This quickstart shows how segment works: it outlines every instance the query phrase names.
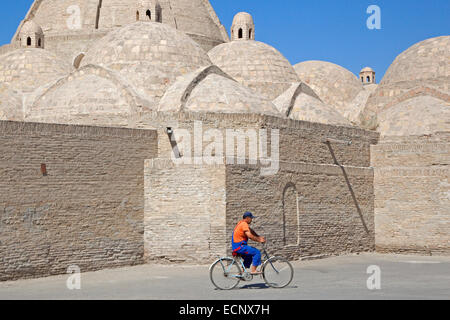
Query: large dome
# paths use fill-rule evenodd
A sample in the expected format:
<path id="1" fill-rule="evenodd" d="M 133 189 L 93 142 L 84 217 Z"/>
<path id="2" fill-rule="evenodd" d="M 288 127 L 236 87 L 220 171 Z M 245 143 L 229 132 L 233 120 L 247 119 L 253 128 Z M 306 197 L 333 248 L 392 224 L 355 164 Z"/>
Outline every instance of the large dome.
<path id="1" fill-rule="evenodd" d="M 0 82 L 6 82 L 18 91 L 25 93 L 31 92 L 40 87 L 65 76 L 71 72 L 72 68 L 69 64 L 61 60 L 52 53 L 46 50 L 34 48 L 28 48 L 26 49 L 18 49 L 0 56 Z"/>
<path id="2" fill-rule="evenodd" d="M 22 98 L 20 94 L 12 89 L 11 89 L 9 85 L 0 82 L 0 120 L 6 120 L 23 121 L 23 111 Z"/>
<path id="3" fill-rule="evenodd" d="M 378 130 L 382 136 L 412 136 L 427 135 L 439 132 L 450 132 L 450 103 L 430 96 L 419 96 L 407 100 L 383 111 L 378 114 Z"/>
<path id="4" fill-rule="evenodd" d="M 114 72 L 98 66 L 89 65 L 78 70 L 46 89 L 35 100 L 30 107 L 27 108 L 25 117 L 27 121 L 67 124 L 124 127 L 128 126 L 128 120 L 131 114 L 138 112 L 145 102 L 138 98 L 131 87 L 125 82 Z"/>
<path id="5" fill-rule="evenodd" d="M 229 43 L 222 44 L 214 48 L 209 52 L 209 56 L 214 64 L 218 66 L 225 72 L 242 84 L 254 90 L 266 98 L 272 100 L 276 98 L 290 87 L 295 82 L 299 81 L 294 69 L 287 59 L 276 49 L 264 43 L 252 40 L 244 41 L 233 41 Z"/>
<path id="6" fill-rule="evenodd" d="M 370 97 L 363 113 L 362 118 L 364 125 L 369 128 L 374 128 L 376 125 L 376 115 L 383 110 L 391 107 L 403 100 L 413 91 L 420 91 L 427 92 L 440 99 L 442 95 L 449 95 L 450 75 L 450 35 L 425 40 L 414 45 L 399 55 L 390 66 L 375 92 Z"/>
<path id="7" fill-rule="evenodd" d="M 136 21 L 136 10 L 144 3 L 150 3 L 152 0 L 46 0 L 36 0 L 24 20 L 32 19 L 43 28 L 47 38 L 47 42 L 58 42 L 58 46 L 73 46 L 73 39 L 67 39 L 67 35 L 88 38 L 88 35 L 108 32 L 114 28 L 126 25 Z M 228 37 L 214 10 L 208 0 L 158 0 L 162 9 L 162 22 L 171 26 L 189 35 L 207 50 L 218 44 L 228 41 Z M 18 40 L 18 31 L 14 38 Z"/>
<path id="8" fill-rule="evenodd" d="M 280 116 L 275 106 L 269 101 L 262 98 L 251 90 L 243 86 L 225 74 L 220 69 L 215 66 L 202 68 L 180 79 L 170 88 L 167 91 L 161 102 L 158 110 L 165 112 L 175 112 L 184 111 L 210 113 L 250 113 L 263 114 L 275 116 Z"/>
<path id="9" fill-rule="evenodd" d="M 190 38 L 183 33 L 167 25 L 151 22 L 137 22 L 111 32 L 91 47 L 82 61 L 82 65 L 92 64 L 102 66 L 116 71 L 134 87 L 137 92 L 148 100 L 156 107 L 165 91 L 178 77 L 193 71 L 202 66 L 210 65 L 211 62 L 203 49 Z"/>
<path id="10" fill-rule="evenodd" d="M 310 86 L 325 103 L 336 108 L 340 113 L 348 118 L 352 118 L 354 117 L 349 117 L 350 107 L 353 101 L 363 89 L 363 86 L 356 76 L 348 70 L 338 65 L 324 61 L 305 61 L 294 66 L 294 68 L 301 81 L 303 81 Z"/>

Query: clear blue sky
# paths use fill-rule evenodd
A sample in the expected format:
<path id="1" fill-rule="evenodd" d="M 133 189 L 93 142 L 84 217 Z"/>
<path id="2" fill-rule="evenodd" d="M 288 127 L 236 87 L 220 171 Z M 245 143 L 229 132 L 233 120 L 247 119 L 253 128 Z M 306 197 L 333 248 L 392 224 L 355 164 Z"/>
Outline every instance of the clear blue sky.
<path id="1" fill-rule="evenodd" d="M 252 14 L 255 20 L 257 40 L 265 42 L 275 47 L 287 57 L 292 64 L 307 60 L 325 60 L 344 66 L 357 75 L 361 67 L 370 66 L 376 70 L 378 82 L 397 55 L 412 45 L 427 38 L 450 34 L 450 0 L 282 0 L 278 1 L 260 0 L 210 0 L 224 26 L 229 30 L 234 14 L 240 11 L 246 11 Z M 20 21 L 25 15 L 33 0 L 15 0 L 13 1 L 2 1 L 0 37 L 0 44 L 9 43 Z M 381 30 L 369 30 L 366 26 L 366 21 L 370 15 L 365 12 L 369 5 L 378 5 L 381 10 Z"/>

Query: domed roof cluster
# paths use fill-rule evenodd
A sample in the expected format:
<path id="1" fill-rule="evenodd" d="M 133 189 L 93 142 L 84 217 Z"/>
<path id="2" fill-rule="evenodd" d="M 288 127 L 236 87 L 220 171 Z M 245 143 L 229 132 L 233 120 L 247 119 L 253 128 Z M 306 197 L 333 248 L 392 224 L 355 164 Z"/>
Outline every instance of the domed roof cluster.
<path id="1" fill-rule="evenodd" d="M 176 10 L 172 8 L 165 14 L 158 12 L 168 6 L 164 1 L 148 0 L 132 0 L 141 8 L 150 8 L 147 13 L 148 21 L 143 21 L 140 10 L 135 17 L 138 21 L 123 22 L 124 26 L 112 29 L 104 37 L 94 42 L 75 59 L 76 69 L 46 49 L 25 47 L 0 55 L 0 119 L 22 119 L 30 121 L 93 125 L 129 126 L 130 118 L 150 110 L 171 113 L 183 112 L 239 114 L 254 113 L 299 120 L 344 126 L 370 124 L 379 129 L 383 136 L 425 134 L 448 127 L 447 115 L 449 101 L 450 55 L 450 37 L 440 37 L 427 40 L 415 45 L 397 57 L 379 86 L 375 85 L 375 71 L 368 66 L 361 70 L 362 81 L 348 70 L 333 63 L 322 61 L 305 61 L 293 67 L 281 53 L 269 45 L 254 40 L 255 26 L 252 16 L 244 12 L 238 13 L 233 20 L 231 42 L 219 44 L 207 53 L 194 39 L 182 31 L 183 18 L 175 29 L 170 22 Z M 42 29 L 34 20 L 26 20 L 21 27 L 21 33 L 35 35 L 36 42 L 45 38 Z M 115 7 L 115 3 L 109 2 L 102 8 L 105 15 Z M 52 32 L 48 24 L 44 29 Z M 51 1 L 38 7 L 47 6 Z"/>
<path id="2" fill-rule="evenodd" d="M 380 123 L 377 119 L 377 114 L 388 108 L 392 108 L 400 102 L 410 97 L 412 92 L 422 91 L 430 93 L 437 98 L 447 100 L 444 96 L 448 96 L 450 92 L 449 84 L 450 82 L 450 36 L 443 36 L 425 40 L 414 45 L 399 55 L 388 69 L 384 77 L 376 90 L 370 97 L 362 116 L 363 125 L 367 128 L 374 129 Z"/>

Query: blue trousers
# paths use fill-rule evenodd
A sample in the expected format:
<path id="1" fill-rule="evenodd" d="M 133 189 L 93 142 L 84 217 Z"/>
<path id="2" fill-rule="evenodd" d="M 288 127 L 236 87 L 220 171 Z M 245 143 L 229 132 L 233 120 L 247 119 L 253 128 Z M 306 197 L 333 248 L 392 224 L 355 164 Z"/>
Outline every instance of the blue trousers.
<path id="1" fill-rule="evenodd" d="M 254 266 L 258 266 L 261 265 L 261 254 L 259 250 L 250 246 L 246 245 L 243 245 L 240 250 L 236 251 L 239 254 L 243 256 L 244 261 L 244 265 L 246 268 L 250 268 L 252 262 Z"/>

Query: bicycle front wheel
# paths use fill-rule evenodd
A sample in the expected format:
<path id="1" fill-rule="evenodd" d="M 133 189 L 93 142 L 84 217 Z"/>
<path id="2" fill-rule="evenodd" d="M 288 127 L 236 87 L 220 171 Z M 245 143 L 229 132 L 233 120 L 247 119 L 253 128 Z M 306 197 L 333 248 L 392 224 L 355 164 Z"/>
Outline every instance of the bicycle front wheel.
<path id="1" fill-rule="evenodd" d="M 221 258 L 212 264 L 210 268 L 210 279 L 214 286 L 221 290 L 229 290 L 233 289 L 237 286 L 241 279 L 242 275 L 241 269 L 238 264 L 234 259 L 230 258 Z"/>
<path id="2" fill-rule="evenodd" d="M 275 288 L 283 288 L 289 285 L 293 278 L 293 272 L 294 274 L 293 268 L 289 261 L 283 258 L 279 257 L 272 257 L 265 262 L 263 266 L 263 276 L 264 280 L 268 286 Z"/>

